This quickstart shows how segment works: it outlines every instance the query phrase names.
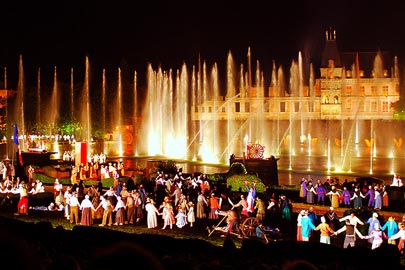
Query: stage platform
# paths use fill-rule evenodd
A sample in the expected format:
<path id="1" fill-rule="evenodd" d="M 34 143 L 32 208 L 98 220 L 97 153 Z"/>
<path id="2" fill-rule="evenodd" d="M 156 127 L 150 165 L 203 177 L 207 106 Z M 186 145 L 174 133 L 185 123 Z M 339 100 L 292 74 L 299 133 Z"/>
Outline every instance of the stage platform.
<path id="1" fill-rule="evenodd" d="M 23 164 L 28 164 L 32 165 L 41 166 L 50 165 L 51 163 L 51 155 L 55 154 L 58 152 L 38 151 L 30 151 L 26 152 L 21 152 Z"/>

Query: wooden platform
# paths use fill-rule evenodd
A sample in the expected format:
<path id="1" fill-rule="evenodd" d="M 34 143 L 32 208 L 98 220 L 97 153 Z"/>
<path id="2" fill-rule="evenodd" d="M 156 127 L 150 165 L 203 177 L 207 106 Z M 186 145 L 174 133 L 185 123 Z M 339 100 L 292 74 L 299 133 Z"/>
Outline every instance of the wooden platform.
<path id="1" fill-rule="evenodd" d="M 51 160 L 50 156 L 57 153 L 58 152 L 52 152 L 44 151 L 40 152 L 36 151 L 31 151 L 27 152 L 21 152 L 23 164 L 29 164 L 39 166 L 43 166 L 51 164 Z"/>
<path id="2" fill-rule="evenodd" d="M 302 203 L 292 203 L 293 205 L 293 211 L 294 213 L 298 213 L 302 210 L 307 210 L 312 206 L 314 210 L 314 212 L 318 215 L 322 215 L 326 213 L 329 209 L 330 206 L 313 205 Z M 405 212 L 398 212 L 382 210 L 376 210 L 377 213 L 386 220 L 391 216 L 393 216 L 397 222 L 401 222 Z M 334 209 L 335 213 L 340 217 L 341 217 L 345 216 L 345 212 L 353 208 L 340 207 Z"/>

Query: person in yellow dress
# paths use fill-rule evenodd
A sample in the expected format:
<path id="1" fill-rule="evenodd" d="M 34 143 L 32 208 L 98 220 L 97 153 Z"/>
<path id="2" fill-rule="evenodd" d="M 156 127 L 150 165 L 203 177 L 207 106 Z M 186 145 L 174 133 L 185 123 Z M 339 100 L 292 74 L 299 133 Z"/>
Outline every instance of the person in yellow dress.
<path id="1" fill-rule="evenodd" d="M 340 193 L 337 191 L 335 186 L 332 186 L 332 190 L 325 194 L 330 196 L 331 206 L 331 207 L 336 208 L 340 207 L 339 206 Z"/>

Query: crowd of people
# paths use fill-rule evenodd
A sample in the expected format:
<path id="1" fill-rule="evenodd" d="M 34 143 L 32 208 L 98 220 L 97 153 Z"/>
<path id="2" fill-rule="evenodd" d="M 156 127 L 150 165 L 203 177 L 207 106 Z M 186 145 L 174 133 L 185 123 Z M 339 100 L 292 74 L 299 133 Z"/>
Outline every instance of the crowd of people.
<path id="1" fill-rule="evenodd" d="M 175 226 L 181 228 L 188 226 L 192 227 L 197 223 L 202 223 L 211 229 L 220 219 L 220 211 L 234 211 L 238 218 L 238 222 L 248 217 L 257 217 L 261 224 L 268 225 L 278 223 L 277 211 L 284 208 L 282 218 L 291 221 L 291 203 L 284 195 L 276 199 L 274 193 L 269 197 L 265 194 L 256 194 L 256 183 L 245 183 L 246 188 L 245 192 L 233 192 L 227 187 L 215 185 L 203 174 L 184 176 L 180 170 L 174 175 L 159 171 L 153 183 L 146 183 L 146 185 L 135 183 L 133 178 L 129 178 L 127 182 L 114 181 L 114 185 L 104 191 L 101 180 L 97 185 L 86 186 L 84 179 L 76 179 L 74 184 L 63 184 L 56 178 L 52 189 L 53 199 L 48 205 L 29 206 L 29 196 L 45 192 L 45 187 L 39 179 L 33 180 L 33 170 L 29 170 L 28 181 L 20 181 L 18 176 L 14 182 L 6 178 L 4 184 L 12 186 L 6 193 L 20 194 L 20 202 L 15 214 L 28 214 L 29 210 L 59 211 L 64 213 L 64 217 L 72 224 L 76 225 L 89 226 L 96 224 L 100 226 L 116 226 L 139 224 L 141 220 L 145 220 L 148 228 L 152 229 L 160 226 L 159 217 L 163 222 L 162 229 L 171 229 Z M 48 185 L 47 190 L 51 189 Z"/>
<path id="2" fill-rule="evenodd" d="M 328 177 L 325 182 L 318 180 L 316 182 L 309 178 L 301 178 L 300 195 L 301 202 L 308 205 L 308 208 L 300 211 L 297 217 L 297 241 L 309 241 L 319 231 L 320 235 L 319 242 L 327 244 L 331 244 L 331 237 L 336 238 L 337 235 L 344 232 L 343 248 L 354 247 L 357 239 L 367 239 L 371 249 L 375 249 L 379 247 L 384 243 L 396 246 L 399 252 L 404 253 L 405 230 L 405 214 L 402 220 L 396 220 L 394 216 L 390 216 L 386 219 L 378 214 L 380 210 L 388 208 L 389 204 L 387 186 L 380 183 L 364 181 L 350 182 L 346 180 L 342 183 Z M 314 205 L 330 205 L 329 210 L 321 215 L 316 215 L 313 210 Z M 334 210 L 337 208 L 345 208 L 348 215 L 339 218 Z M 371 217 L 362 220 L 356 216 L 356 213 L 370 213 Z M 394 186 L 400 186 L 400 176 L 394 175 L 393 180 Z M 359 226 L 363 226 L 366 225 L 367 230 L 363 229 L 359 230 Z"/>
<path id="3" fill-rule="evenodd" d="M 386 222 L 374 211 L 370 219 L 362 221 L 355 214 L 358 207 L 350 200 L 351 214 L 344 217 L 338 217 L 334 210 L 333 199 L 322 201 L 322 194 L 331 198 L 335 192 L 348 189 L 346 185 L 338 186 L 328 180 L 329 186 L 318 181 L 315 185 L 306 179 L 302 179 L 301 192 L 306 193 L 305 200 L 309 209 L 304 209 L 295 215 L 292 210 L 292 201 L 284 194 L 277 194 L 273 192 L 257 193 L 255 182 L 245 182 L 245 191 L 233 192 L 229 187 L 219 186 L 208 180 L 204 174 L 193 174 L 185 177 L 180 170 L 174 175 L 159 171 L 153 183 L 137 183 L 131 178 L 126 182 L 120 182 L 106 190 L 100 185 L 86 187 L 82 179 L 73 184 L 64 186 L 56 179 L 53 187 L 54 199 L 46 208 L 33 210 L 60 211 L 69 222 L 80 227 L 97 226 L 145 226 L 149 229 L 166 229 L 201 228 L 206 226 L 210 236 L 217 228 L 228 240 L 233 235 L 243 238 L 240 226 L 242 220 L 253 216 L 257 221 L 256 238 L 268 243 L 272 235 L 284 234 L 285 241 L 293 238 L 297 242 L 316 242 L 329 245 L 337 240 L 339 234 L 344 233 L 342 248 L 355 247 L 356 238 L 370 240 L 368 247 L 372 251 L 384 244 L 395 246 L 398 252 L 402 252 L 405 240 L 405 223 L 397 222 L 392 216 Z M 29 215 L 28 196 L 43 191 L 43 184 L 37 179 L 30 188 L 23 182 L 19 183 L 17 189 L 20 196 L 16 214 Z M 321 204 L 331 203 L 329 210 L 322 215 L 315 214 L 312 205 L 315 201 Z M 340 194 L 338 207 L 345 207 L 344 200 Z M 366 193 L 376 187 L 368 187 L 368 191 L 360 197 L 364 199 L 372 195 Z M 296 231 L 297 238 L 285 235 Z M 379 210 L 374 204 L 369 206 L 369 210 Z M 313 201 L 307 199 L 310 192 L 314 194 Z M 357 226 L 367 226 L 367 232 Z M 319 186 L 325 186 L 325 191 L 319 190 Z M 354 190 L 361 187 L 355 185 Z"/>
<path id="4" fill-rule="evenodd" d="M 373 183 L 366 180 L 362 182 L 348 182 L 347 179 L 341 184 L 338 179 L 328 178 L 323 182 L 319 179 L 316 181 L 309 177 L 310 178 L 302 178 L 300 186 L 300 197 L 303 202 L 310 204 L 326 205 L 330 203 L 333 208 L 344 207 L 359 209 L 365 206 L 371 209 L 380 210 L 389 206 L 389 199 L 387 189 L 387 185 L 380 183 Z"/>
<path id="5" fill-rule="evenodd" d="M 372 216 L 363 221 L 357 216 L 353 209 L 347 216 L 339 217 L 331 206 L 329 210 L 322 215 L 316 215 L 313 211 L 313 206 L 307 210 L 301 210 L 297 217 L 297 241 L 306 241 L 314 240 L 315 232 L 320 231 L 319 242 L 331 245 L 331 238 L 341 233 L 345 233 L 343 244 L 342 248 L 354 247 L 356 242 L 356 238 L 368 239 L 370 249 L 375 249 L 379 247 L 384 243 L 396 246 L 399 252 L 404 253 L 405 235 L 405 222 L 401 221 L 397 222 L 394 217 L 390 216 L 387 220 L 382 219 L 377 212 L 372 212 Z M 363 234 L 359 229 L 359 226 L 365 226 L 362 230 Z"/>
<path id="6" fill-rule="evenodd" d="M 63 186 L 56 178 L 53 188 L 55 200 L 51 202 L 55 210 L 64 211 L 66 218 L 73 224 L 88 226 L 94 224 L 94 220 L 100 220 L 99 226 L 124 225 L 138 224 L 143 219 L 147 219 L 146 225 L 152 229 L 158 226 L 157 219 L 160 215 L 163 221 L 162 229 L 188 226 L 192 227 L 195 222 L 210 221 L 211 225 L 219 220 L 219 211 L 237 211 L 243 219 L 256 214 L 262 222 L 264 219 L 266 210 L 262 198 L 257 196 L 255 183 L 246 183 L 246 195 L 232 194 L 228 188 L 223 189 L 213 185 L 206 179 L 204 173 L 194 177 L 184 178 L 180 171 L 173 176 L 160 172 L 153 185 L 135 184 L 131 177 L 126 183 L 118 181 L 117 185 L 112 186 L 104 192 L 102 185 L 86 187 L 82 180 L 72 185 Z M 279 207 L 273 202 L 268 209 Z M 42 186 L 38 180 L 34 186 Z M 38 189 L 33 186 L 33 191 Z"/>

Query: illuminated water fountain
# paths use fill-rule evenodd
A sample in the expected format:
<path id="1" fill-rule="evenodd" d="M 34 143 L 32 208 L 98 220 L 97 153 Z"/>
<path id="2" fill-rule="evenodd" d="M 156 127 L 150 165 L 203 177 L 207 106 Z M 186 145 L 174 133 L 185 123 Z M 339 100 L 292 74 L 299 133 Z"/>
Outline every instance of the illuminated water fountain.
<path id="1" fill-rule="evenodd" d="M 255 144 L 265 145 L 265 157 L 275 156 L 280 158 L 278 168 L 293 171 L 340 173 L 372 173 L 376 172 L 389 173 L 405 171 L 400 165 L 403 161 L 402 136 L 404 129 L 401 121 L 378 117 L 373 111 L 373 103 L 357 103 L 353 96 L 350 115 L 348 111 L 348 88 L 340 89 L 343 93 L 326 97 L 323 92 L 328 78 L 317 81 L 311 64 L 309 74 L 304 73 L 305 66 L 301 53 L 292 61 L 288 74 L 273 61 L 270 79 L 266 77 L 259 61 L 255 61 L 255 68 L 252 68 L 252 55 L 249 47 L 246 63 L 236 64 L 230 51 L 227 58 L 225 83 L 220 79 L 222 74 L 215 62 L 210 68 L 201 58 L 195 66 L 182 65 L 178 70 L 154 69 L 150 63 L 147 67 L 144 96 L 139 93 L 138 74 L 134 73 L 132 87 L 122 82 L 121 69 L 118 69 L 117 82 L 113 90 L 108 88 L 106 69 L 100 74 L 92 74 L 92 78 L 100 77 L 102 81 L 98 87 L 90 83 L 90 63 L 86 57 L 86 68 L 80 93 L 74 92 L 73 73 L 71 69 L 71 82 L 68 90 L 60 89 L 59 79 L 54 68 L 54 86 L 55 96 L 47 103 L 42 101 L 37 103 L 50 108 L 52 113 L 46 114 L 53 119 L 39 118 L 44 122 L 57 123 L 62 104 L 58 103 L 57 94 L 69 96 L 70 104 L 69 115 L 74 119 L 74 108 L 79 108 L 81 130 L 72 137 L 69 133 L 69 142 L 82 141 L 89 142 L 87 153 L 104 152 L 111 157 L 161 157 L 209 163 L 228 163 L 229 155 L 244 156 L 248 145 Z M 342 79 L 352 86 L 352 95 L 361 90 L 359 69 L 354 66 L 352 75 L 346 78 L 344 70 Z M 368 87 L 383 88 L 385 77 L 378 74 L 368 80 Z M 112 135 L 94 143 L 94 124 L 98 121 L 103 133 Z M 21 59 L 21 68 L 18 92 L 24 91 Z M 392 95 L 387 93 L 378 96 L 382 105 Z M 376 57 L 374 70 L 381 73 L 381 61 Z M 338 106 L 345 107 L 339 114 L 332 115 Z M 18 122 L 21 130 L 25 130 L 23 117 Z M 123 101 L 133 103 L 130 109 L 125 109 Z M 107 102 L 109 94 L 114 97 L 113 105 Z M 90 99 L 94 96 L 100 96 L 99 104 Z M 38 70 L 38 97 L 40 93 L 40 73 Z M 132 92 L 132 98 L 128 100 L 122 96 Z M 98 113 L 100 120 L 93 119 L 94 113 Z M 372 110 L 369 115 L 361 114 L 366 110 Z M 114 106 L 113 110 L 106 110 L 107 106 Z M 56 137 L 65 140 L 67 133 L 63 136 Z M 36 109 L 36 115 L 43 115 Z M 19 113 L 25 111 L 23 105 Z M 81 97 L 78 101 L 73 96 Z M 50 137 L 55 134 L 45 134 Z"/>

